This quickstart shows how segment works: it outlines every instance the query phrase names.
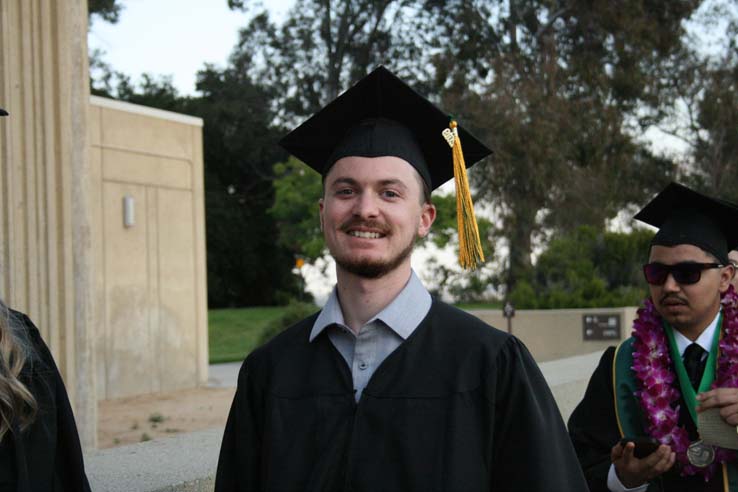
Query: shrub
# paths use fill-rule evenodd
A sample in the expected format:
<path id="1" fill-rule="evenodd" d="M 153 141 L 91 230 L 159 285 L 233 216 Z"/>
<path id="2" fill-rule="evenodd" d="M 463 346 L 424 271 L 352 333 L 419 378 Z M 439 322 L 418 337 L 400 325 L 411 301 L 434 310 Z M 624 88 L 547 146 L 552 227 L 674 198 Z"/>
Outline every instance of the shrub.
<path id="1" fill-rule="evenodd" d="M 262 332 L 258 345 L 262 345 L 281 332 L 292 325 L 316 312 L 318 308 L 314 304 L 302 302 L 292 301 L 284 309 L 281 315 L 268 323 Z"/>

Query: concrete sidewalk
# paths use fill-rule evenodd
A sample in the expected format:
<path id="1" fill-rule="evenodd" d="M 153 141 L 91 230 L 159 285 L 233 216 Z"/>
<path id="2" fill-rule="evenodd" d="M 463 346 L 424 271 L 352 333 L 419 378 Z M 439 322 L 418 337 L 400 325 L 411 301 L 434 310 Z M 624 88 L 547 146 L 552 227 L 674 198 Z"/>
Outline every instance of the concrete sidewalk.
<path id="1" fill-rule="evenodd" d="M 230 363 L 214 364 L 209 366 L 208 379 L 207 387 L 224 388 L 236 387 L 238 375 L 242 362 L 234 362 Z"/>
<path id="2" fill-rule="evenodd" d="M 85 466 L 92 491 L 99 492 L 208 492 L 213 490 L 215 472 L 223 431 L 222 427 L 152 441 L 95 451 L 85 455 Z"/>
<path id="3" fill-rule="evenodd" d="M 568 421 L 569 417 L 582 398 L 590 378 L 597 366 L 604 350 L 599 350 L 593 353 L 540 363 L 539 366 L 552 392 L 564 422 Z"/>

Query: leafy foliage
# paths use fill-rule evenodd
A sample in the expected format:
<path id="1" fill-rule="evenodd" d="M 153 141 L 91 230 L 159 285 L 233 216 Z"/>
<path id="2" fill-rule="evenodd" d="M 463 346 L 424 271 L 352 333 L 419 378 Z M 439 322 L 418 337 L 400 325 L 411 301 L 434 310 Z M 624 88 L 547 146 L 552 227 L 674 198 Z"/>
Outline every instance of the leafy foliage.
<path id="1" fill-rule="evenodd" d="M 520 274 L 529 268 L 533 236 L 545 230 L 569 231 L 584 223 L 600 228 L 626 204 L 641 202 L 668 182 L 677 170 L 672 160 L 655 156 L 632 136 L 657 119 L 664 104 L 669 102 L 665 88 L 666 73 L 684 51 L 682 22 L 699 6 L 700 1 L 648 2 L 565 1 L 399 0 L 346 0 L 339 2 L 298 0 L 281 26 L 273 23 L 265 11 L 255 15 L 244 30 L 232 58 L 235 64 L 249 60 L 249 71 L 276 91 L 279 120 L 291 122 L 310 114 L 379 63 L 385 63 L 425 94 L 439 100 L 496 151 L 495 158 L 472 173 L 480 201 L 493 205 L 500 216 L 500 227 L 493 232 L 506 238 L 510 254 L 505 284 L 512 290 Z M 253 1 L 230 1 L 231 8 L 253 8 Z"/>
<path id="2" fill-rule="evenodd" d="M 241 71 L 231 68 L 220 71 L 210 67 L 199 73 L 197 87 L 203 96 L 190 102 L 191 111 L 205 119 L 204 138 L 209 300 L 211 306 L 236 306 L 282 304 L 297 291 L 297 277 L 292 274 L 293 258 L 289 251 L 277 246 L 278 228 L 266 212 L 272 205 L 274 198 L 272 165 L 287 157 L 276 143 L 282 132 L 271 125 L 272 117 L 269 108 L 270 92 L 256 85 Z"/>
<path id="3" fill-rule="evenodd" d="M 418 10 L 422 8 L 421 0 L 347 0 L 336 2 L 328 2 L 317 0 L 296 0 L 285 21 L 280 25 L 274 24 L 266 10 L 254 14 L 249 23 L 241 32 L 239 42 L 230 59 L 236 65 L 246 64 L 254 79 L 276 90 L 275 108 L 285 121 L 293 121 L 313 113 L 379 64 L 386 63 L 407 78 L 421 81 L 424 42 L 421 27 L 416 22 Z M 248 10 L 253 2 L 229 0 L 229 7 Z M 414 68 L 403 73 L 403 68 L 409 66 Z"/>
<path id="4" fill-rule="evenodd" d="M 318 309 L 314 304 L 294 301 L 291 301 L 284 309 L 279 317 L 270 321 L 262 332 L 258 345 L 262 345 L 287 328 L 302 320 L 318 311 Z"/>
<path id="5" fill-rule="evenodd" d="M 470 272 L 459 269 L 455 261 L 451 266 L 432 256 L 426 263 L 425 268 L 430 271 L 435 285 L 432 294 L 440 297 L 449 296 L 458 302 L 468 303 L 488 301 L 491 295 L 490 291 L 499 287 L 499 275 L 489 260 L 495 256 L 495 237 L 498 232 L 490 221 L 486 218 L 477 214 L 477 219 L 483 251 L 489 263 L 483 265 L 478 269 Z M 456 197 L 452 194 L 441 195 L 435 193 L 432 200 L 437 212 L 436 219 L 430 232 L 424 242 L 430 242 L 438 248 L 444 248 L 451 246 L 458 257 L 458 229 L 456 215 Z"/>
<path id="6" fill-rule="evenodd" d="M 659 126 L 661 130 L 687 144 L 689 154 L 684 164 L 686 181 L 707 193 L 738 203 L 738 119 L 738 4 L 734 2 L 710 2 L 702 14 L 704 24 L 712 28 L 714 36 L 723 41 L 723 46 L 707 55 L 699 51 L 700 41 L 691 37 L 691 47 L 672 68 L 669 79 L 669 90 L 675 104 L 669 108 Z M 721 24 L 725 24 L 723 31 L 715 29 Z"/>
<path id="7" fill-rule="evenodd" d="M 455 44 L 437 58 L 437 77 L 444 88 L 445 106 L 457 108 L 485 140 L 493 143 L 496 152 L 494 162 L 473 174 L 482 199 L 500 206 L 502 231 L 509 244 L 510 255 L 507 285 L 511 290 L 522 273 L 530 268 L 531 237 L 546 228 L 564 232 L 584 223 L 599 228 L 625 204 L 639 202 L 663 186 L 676 171 L 672 162 L 653 156 L 632 137 L 657 116 L 664 94 L 662 78 L 682 49 L 682 23 L 700 2 L 685 1 L 667 2 L 550 2 L 546 1 L 494 2 L 457 1 L 432 2 L 438 15 L 447 38 L 456 33 L 456 25 L 472 26 L 473 35 L 454 36 Z M 478 85 L 478 91 L 464 90 Z"/>
<path id="8" fill-rule="evenodd" d="M 315 171 L 294 158 L 290 158 L 286 163 L 279 163 L 274 166 L 275 178 L 273 184 L 275 195 L 273 204 L 268 213 L 274 221 L 279 231 L 278 244 L 295 255 L 300 256 L 309 261 L 313 261 L 323 255 L 325 247 L 320 227 L 318 201 L 322 195 L 322 179 Z"/>
<path id="9" fill-rule="evenodd" d="M 738 89 L 738 11 L 730 0 L 621 1 L 590 0 L 342 0 L 335 2 L 297 0 L 283 22 L 275 23 L 257 0 L 227 0 L 230 8 L 243 10 L 249 17 L 225 70 L 206 67 L 200 74 L 201 98 L 180 98 L 167 79 L 146 76 L 138 86 L 94 56 L 91 64 L 98 74 L 92 93 L 116 94 L 127 100 L 204 116 L 210 295 L 214 305 L 268 304 L 285 298 L 296 288 L 291 269 L 295 253 L 314 260 L 323 252 L 314 202 L 320 179 L 288 160 L 274 145 L 280 128 L 301 121 L 379 64 L 385 64 L 421 92 L 451 111 L 462 123 L 494 148 L 495 156 L 470 171 L 477 203 L 495 211 L 494 223 L 481 221 L 487 257 L 496 253 L 486 246 L 503 238 L 509 252 L 502 273 L 487 268 L 463 278 L 440 263 L 433 267 L 443 286 L 465 299 L 483 299 L 490 285 L 546 306 L 597 303 L 609 295 L 614 303 L 634 298 L 641 282 L 629 283 L 604 271 L 606 260 L 592 257 L 596 249 L 580 226 L 596 232 L 625 205 L 642 203 L 675 177 L 689 178 L 694 185 L 725 198 L 738 200 Z M 562 247 L 558 242 L 577 235 L 590 246 L 581 265 L 564 254 L 571 267 L 558 273 L 541 258 L 551 278 L 532 274 L 531 257 L 534 241 L 552 233 L 551 256 Z M 711 60 L 697 50 L 684 25 L 707 5 L 715 22 L 726 21 L 725 48 Z M 638 137 L 654 123 L 689 143 L 690 157 L 679 162 L 672 156 L 655 155 Z M 436 197 L 439 217 L 429 240 L 438 245 L 453 244 L 452 198 Z M 106 10 L 98 5 L 118 6 L 116 1 L 90 2 L 91 9 Z M 613 237 L 596 233 L 610 248 Z"/>
<path id="10" fill-rule="evenodd" d="M 547 249 L 541 254 L 536 265 L 516 286 L 509 296 L 516 308 L 533 309 L 603 307 L 638 305 L 649 292 L 640 270 L 646 259 L 653 233 L 645 230 L 635 230 L 629 234 L 600 231 L 590 226 L 582 226 L 569 233 L 560 235 L 552 239 Z"/>
<path id="11" fill-rule="evenodd" d="M 120 0 L 88 0 L 88 13 L 89 17 L 98 16 L 105 21 L 112 23 L 118 23 L 119 18 L 122 7 Z"/>

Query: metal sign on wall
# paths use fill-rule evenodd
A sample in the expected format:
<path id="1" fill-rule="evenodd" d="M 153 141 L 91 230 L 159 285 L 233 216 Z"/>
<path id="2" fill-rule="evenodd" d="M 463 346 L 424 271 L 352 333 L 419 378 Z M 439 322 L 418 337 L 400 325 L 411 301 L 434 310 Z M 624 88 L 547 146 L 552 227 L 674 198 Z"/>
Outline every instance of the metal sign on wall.
<path id="1" fill-rule="evenodd" d="M 585 341 L 608 340 L 621 340 L 621 323 L 620 314 L 586 314 L 582 316 L 583 324 L 583 338 Z"/>

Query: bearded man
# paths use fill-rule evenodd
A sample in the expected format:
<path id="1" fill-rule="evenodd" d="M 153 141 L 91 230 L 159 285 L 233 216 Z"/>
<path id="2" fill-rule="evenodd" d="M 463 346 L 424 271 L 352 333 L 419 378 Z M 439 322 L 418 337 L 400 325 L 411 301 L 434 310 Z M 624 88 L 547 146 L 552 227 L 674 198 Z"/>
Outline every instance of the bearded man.
<path id="1" fill-rule="evenodd" d="M 591 491 L 682 491 L 687 492 L 738 491 L 738 470 L 736 466 L 736 452 L 702 440 L 701 412 L 718 412 L 717 424 L 723 428 L 718 435 L 735 437 L 738 413 L 738 298 L 729 283 L 735 272 L 727 253 L 738 244 L 738 209 L 728 203 L 712 199 L 673 182 L 634 217 L 660 229 L 651 242 L 647 264 L 642 268 L 651 293 L 634 323 L 632 336 L 617 348 L 611 347 L 605 352 L 587 388 L 584 398 L 569 420 L 569 430 Z"/>
<path id="2" fill-rule="evenodd" d="M 414 241 L 427 235 L 437 214 L 429 193 L 452 176 L 452 151 L 441 132 L 450 124 L 447 116 L 381 66 L 282 140 L 283 146 L 323 175 L 324 191 L 319 203 L 321 225 L 328 249 L 336 262 L 337 285 L 321 311 L 286 330 L 248 356 L 240 371 L 237 390 L 223 438 L 216 479 L 216 491 L 274 490 L 285 491 L 585 491 L 586 486 L 552 395 L 534 361 L 521 342 L 472 316 L 432 298 L 410 267 Z M 475 162 L 491 152 L 460 127 L 468 162 Z"/>

